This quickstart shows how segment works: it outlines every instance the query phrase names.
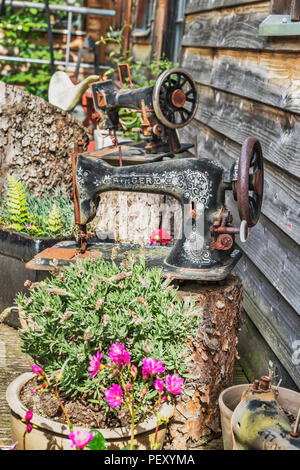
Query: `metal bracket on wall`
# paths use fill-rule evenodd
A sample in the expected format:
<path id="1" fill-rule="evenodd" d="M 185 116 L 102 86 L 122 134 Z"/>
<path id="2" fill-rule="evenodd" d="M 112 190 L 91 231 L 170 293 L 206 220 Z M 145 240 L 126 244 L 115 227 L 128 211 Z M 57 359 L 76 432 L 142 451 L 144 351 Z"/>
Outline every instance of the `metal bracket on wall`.
<path id="1" fill-rule="evenodd" d="M 287 15 L 269 15 L 259 26 L 259 36 L 300 36 L 300 21 L 292 21 L 291 15 L 285 14 Z"/>

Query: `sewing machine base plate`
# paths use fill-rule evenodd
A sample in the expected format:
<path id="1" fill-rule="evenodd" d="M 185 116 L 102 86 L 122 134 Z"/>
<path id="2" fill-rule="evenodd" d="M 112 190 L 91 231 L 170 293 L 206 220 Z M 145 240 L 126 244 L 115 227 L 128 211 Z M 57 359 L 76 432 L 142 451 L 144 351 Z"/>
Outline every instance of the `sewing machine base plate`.
<path id="1" fill-rule="evenodd" d="M 128 166 L 132 165 L 162 161 L 164 159 L 182 158 L 182 154 L 192 147 L 194 145 L 188 144 L 182 144 L 179 150 L 175 153 L 167 150 L 167 145 L 164 152 L 154 153 L 148 153 L 145 148 L 147 142 L 136 142 L 130 141 L 121 143 L 120 146 L 122 153 L 122 162 L 123 166 Z M 98 159 L 102 159 L 114 166 L 119 166 L 120 160 L 119 147 L 111 146 L 100 150 L 96 150 L 85 155 L 91 158 Z"/>
<path id="2" fill-rule="evenodd" d="M 112 250 L 117 247 L 119 249 L 117 254 L 116 263 L 123 262 L 125 254 L 130 252 L 137 256 L 140 254 L 141 249 L 139 245 L 127 244 L 121 244 L 98 242 L 93 241 L 89 243 L 87 250 L 84 254 L 80 254 L 78 245 L 73 241 L 65 241 L 57 244 L 50 248 L 48 248 L 37 255 L 25 265 L 27 269 L 36 270 L 52 271 L 56 268 L 67 266 L 78 258 L 101 257 L 108 262 L 112 256 Z M 149 268 L 162 268 L 164 277 L 173 279 L 212 282 L 224 280 L 229 274 L 241 256 L 241 252 L 237 249 L 233 251 L 228 261 L 225 265 L 207 269 L 191 269 L 172 266 L 164 262 L 173 247 L 153 246 L 145 246 L 145 251 L 146 263 Z"/>

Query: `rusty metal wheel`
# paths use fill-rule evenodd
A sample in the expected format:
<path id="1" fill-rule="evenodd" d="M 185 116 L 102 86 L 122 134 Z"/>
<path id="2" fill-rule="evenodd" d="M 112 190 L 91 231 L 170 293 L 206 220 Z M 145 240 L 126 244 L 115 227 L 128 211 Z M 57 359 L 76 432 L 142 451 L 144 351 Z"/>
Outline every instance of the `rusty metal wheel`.
<path id="1" fill-rule="evenodd" d="M 155 113 L 159 121 L 168 128 L 175 129 L 181 128 L 188 124 L 194 117 L 198 106 L 198 95 L 196 85 L 191 75 L 181 69 L 172 69 L 165 72 L 158 78 L 153 91 L 153 104 Z"/>
<path id="2" fill-rule="evenodd" d="M 263 197 L 264 175 L 264 170 L 262 149 L 259 140 L 253 137 L 249 137 L 243 144 L 238 166 L 238 176 L 236 184 L 236 195 L 240 219 L 246 222 L 248 227 L 252 227 L 256 225 L 260 216 Z"/>

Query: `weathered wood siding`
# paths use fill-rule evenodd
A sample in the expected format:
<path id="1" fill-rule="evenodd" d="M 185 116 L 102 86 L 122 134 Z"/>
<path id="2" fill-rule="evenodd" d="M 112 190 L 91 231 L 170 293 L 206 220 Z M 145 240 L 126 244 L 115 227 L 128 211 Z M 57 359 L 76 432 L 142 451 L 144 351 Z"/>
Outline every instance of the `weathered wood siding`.
<path id="1" fill-rule="evenodd" d="M 294 351 L 293 342 L 300 340 L 300 234 L 300 145 L 300 37 L 271 38 L 258 36 L 258 25 L 269 15 L 270 1 L 224 0 L 187 0 L 185 33 L 182 42 L 182 56 L 181 65 L 192 74 L 197 83 L 200 97 L 196 119 L 180 133 L 184 141 L 191 141 L 196 134 L 198 141 L 198 155 L 219 160 L 226 168 L 230 168 L 234 160 L 239 157 L 242 143 L 248 136 L 257 136 L 261 142 L 265 159 L 265 192 L 261 218 L 257 226 L 252 229 L 247 244 L 241 244 L 237 236 L 237 243 L 245 254 L 235 270 L 244 282 L 244 307 L 247 314 L 296 385 L 300 388 L 300 365 L 294 364 L 292 359 Z M 227 203 L 232 211 L 237 225 L 239 221 L 235 203 L 230 195 Z"/>

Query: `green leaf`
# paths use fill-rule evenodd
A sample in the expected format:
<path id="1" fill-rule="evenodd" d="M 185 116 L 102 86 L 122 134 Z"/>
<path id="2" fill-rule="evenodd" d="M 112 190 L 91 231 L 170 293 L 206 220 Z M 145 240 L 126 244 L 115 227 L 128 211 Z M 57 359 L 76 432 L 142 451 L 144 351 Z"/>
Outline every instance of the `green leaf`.
<path id="1" fill-rule="evenodd" d="M 121 449 L 122 450 L 137 450 L 135 446 L 134 445 L 132 449 L 130 448 L 130 444 L 128 444 L 128 445 Z"/>
<path id="2" fill-rule="evenodd" d="M 92 450 L 106 450 L 107 446 L 106 445 L 106 441 L 104 437 L 100 431 L 98 430 L 93 430 L 89 431 L 92 432 L 94 437 L 93 438 L 87 446 L 87 449 Z"/>

